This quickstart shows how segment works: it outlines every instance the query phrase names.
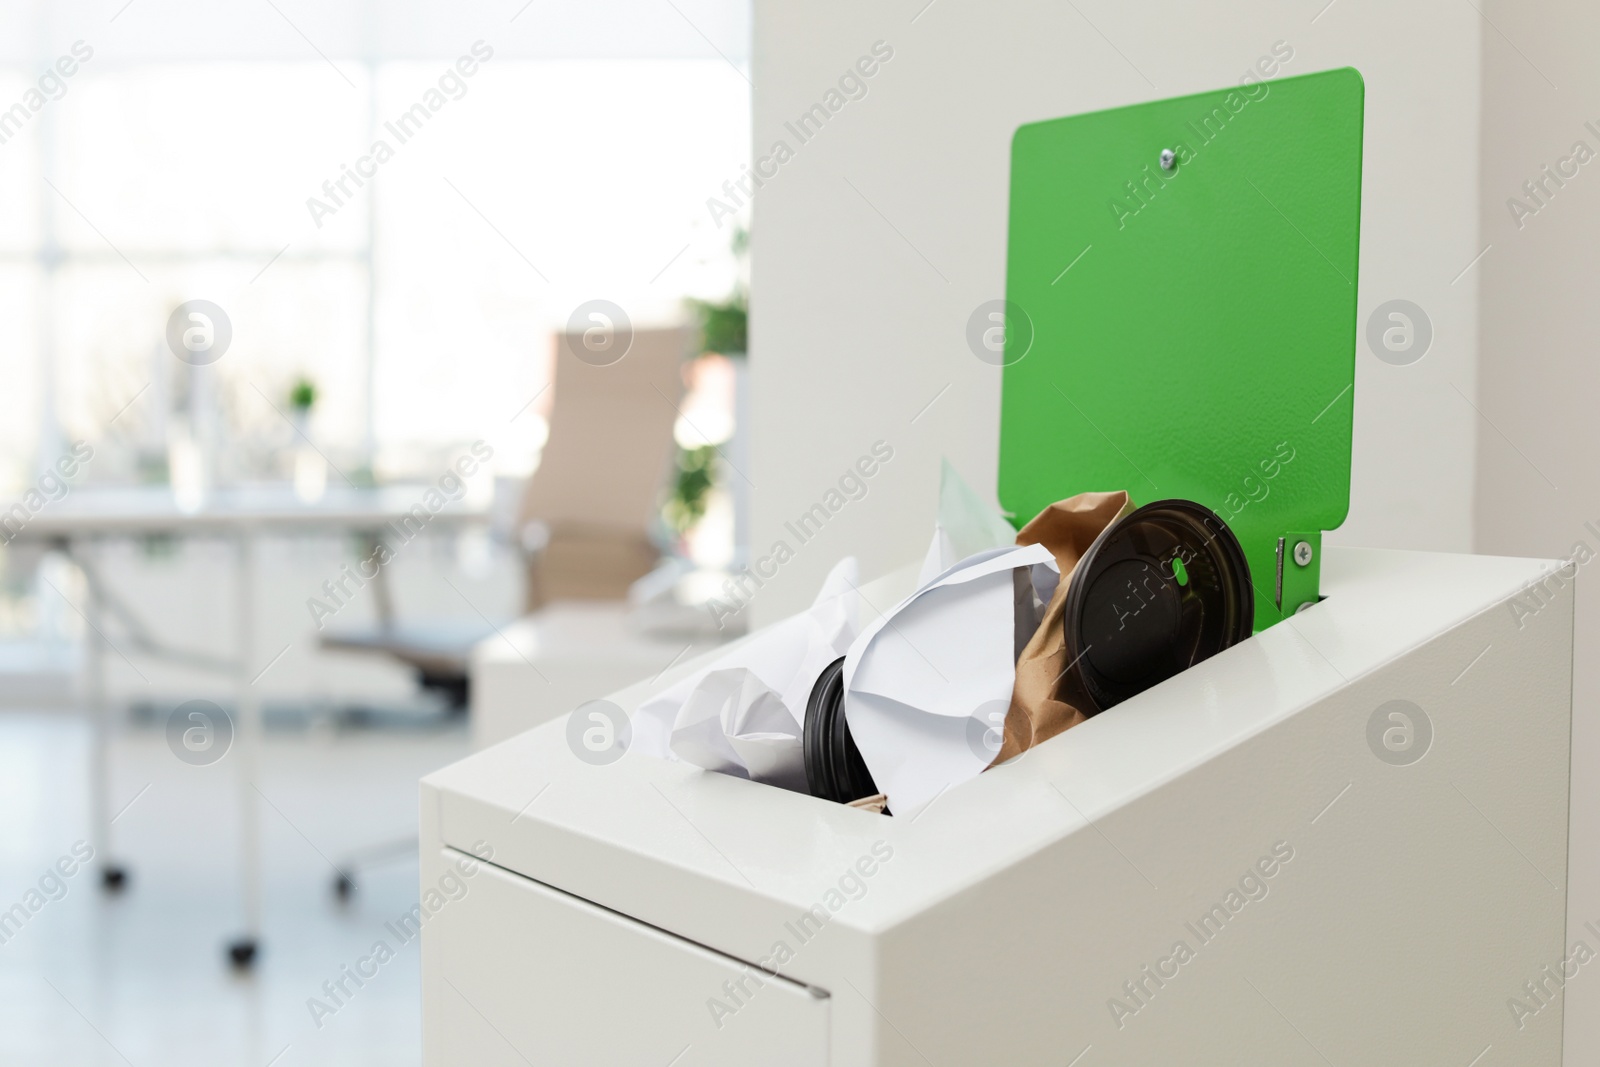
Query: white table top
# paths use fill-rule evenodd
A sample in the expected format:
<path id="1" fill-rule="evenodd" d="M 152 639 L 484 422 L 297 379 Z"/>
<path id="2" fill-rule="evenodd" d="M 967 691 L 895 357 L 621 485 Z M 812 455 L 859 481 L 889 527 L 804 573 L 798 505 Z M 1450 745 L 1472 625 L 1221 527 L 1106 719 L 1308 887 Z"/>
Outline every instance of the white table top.
<path id="1" fill-rule="evenodd" d="M 421 484 L 360 489 L 330 487 L 319 500 L 309 503 L 300 500 L 289 485 L 272 485 L 213 491 L 196 511 L 183 509 L 167 486 L 81 489 L 46 504 L 30 516 L 17 533 L 18 540 L 40 540 L 68 537 L 158 534 L 233 533 L 262 530 L 291 533 L 331 529 L 375 529 L 407 517 L 415 507 L 428 517 L 426 527 L 488 521 L 488 507 L 447 499 L 438 510 L 430 509 L 425 499 L 431 493 L 443 496 L 434 486 Z"/>
<path id="2" fill-rule="evenodd" d="M 638 631 L 633 624 L 634 611 L 626 601 L 556 601 L 505 625 L 474 649 L 475 665 L 533 670 L 533 664 L 554 660 L 565 662 L 593 660 L 610 664 L 639 662 L 652 676 L 671 666 L 671 676 L 678 676 L 677 663 L 695 660 L 722 644 L 709 635 L 660 635 Z"/>

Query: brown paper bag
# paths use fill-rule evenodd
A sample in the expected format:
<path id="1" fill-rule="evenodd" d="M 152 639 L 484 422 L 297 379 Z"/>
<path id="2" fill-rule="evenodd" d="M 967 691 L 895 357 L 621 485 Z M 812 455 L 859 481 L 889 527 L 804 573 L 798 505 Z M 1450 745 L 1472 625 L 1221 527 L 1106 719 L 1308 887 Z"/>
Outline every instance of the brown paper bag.
<path id="1" fill-rule="evenodd" d="M 1060 698 L 1060 687 L 1067 668 L 1064 643 L 1063 615 L 1069 582 L 1078 563 L 1101 532 L 1134 507 L 1126 492 L 1081 493 L 1046 507 L 1017 534 L 1017 545 L 1042 544 L 1052 553 L 1060 569 L 1060 579 L 1038 627 L 1018 658 L 1013 694 L 1004 725 L 1003 744 L 990 766 L 997 765 L 1085 720 L 1085 714 Z"/>

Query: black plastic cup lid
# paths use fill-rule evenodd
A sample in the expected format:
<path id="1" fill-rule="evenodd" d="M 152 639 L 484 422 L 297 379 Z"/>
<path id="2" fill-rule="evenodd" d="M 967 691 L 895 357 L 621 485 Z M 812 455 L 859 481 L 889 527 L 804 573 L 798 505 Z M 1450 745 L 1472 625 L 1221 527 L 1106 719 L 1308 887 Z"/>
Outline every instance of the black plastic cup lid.
<path id="1" fill-rule="evenodd" d="M 1247 560 L 1235 535 L 1215 513 L 1196 502 L 1174 499 L 1144 505 L 1110 525 L 1094 542 L 1070 577 L 1064 616 L 1065 650 L 1070 669 L 1066 695 L 1088 715 L 1111 707 L 1252 635 L 1254 599 Z"/>
<path id="2" fill-rule="evenodd" d="M 873 795 L 879 792 L 850 734 L 843 708 L 844 686 L 843 671 L 845 660 L 842 656 L 824 669 L 818 678 L 808 700 L 803 730 L 802 748 L 808 789 L 814 797 L 845 803 Z"/>

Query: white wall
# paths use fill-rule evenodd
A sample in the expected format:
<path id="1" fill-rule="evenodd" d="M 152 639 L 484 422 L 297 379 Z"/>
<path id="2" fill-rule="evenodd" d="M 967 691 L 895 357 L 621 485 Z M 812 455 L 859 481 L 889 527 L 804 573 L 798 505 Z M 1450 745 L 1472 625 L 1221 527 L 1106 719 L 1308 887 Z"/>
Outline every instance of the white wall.
<path id="1" fill-rule="evenodd" d="M 1019 123 L 1230 85 L 1279 39 L 1295 49 L 1285 75 L 1355 64 L 1367 78 L 1367 122 L 1360 315 L 1392 297 L 1410 299 L 1428 311 L 1436 337 L 1427 359 L 1406 368 L 1379 363 L 1363 346 L 1358 358 L 1352 516 L 1336 539 L 1361 544 L 1467 550 L 1471 542 L 1476 332 L 1474 272 L 1451 284 L 1479 251 L 1476 167 L 1480 22 L 1470 5 L 1338 2 L 1238 3 L 1225 12 L 1169 0 L 1129 7 L 1104 0 L 1052 3 L 899 0 L 889 4 L 755 2 L 753 142 L 759 156 L 780 138 L 797 151 L 754 197 L 752 232 L 753 550 L 758 556 L 781 537 L 798 552 L 753 600 L 756 621 L 768 621 L 806 604 L 834 560 L 854 550 L 870 575 L 921 555 L 931 528 L 941 455 L 947 455 L 980 492 L 994 494 L 999 404 L 999 371 L 974 359 L 963 337 L 973 307 L 1003 294 L 1009 139 Z M 896 450 L 863 499 L 846 505 L 816 538 L 801 547 L 783 525 L 821 499 L 842 472 L 881 438 Z M 849 103 L 803 146 L 785 126 L 824 95 L 880 39 L 894 50 L 861 99 Z"/>
<path id="2" fill-rule="evenodd" d="M 1480 435 L 1478 453 L 1477 550 L 1489 553 L 1570 558 L 1579 542 L 1600 553 L 1600 537 L 1584 524 L 1600 529 L 1600 472 L 1592 461 L 1597 443 L 1596 399 L 1600 392 L 1594 309 L 1594 282 L 1600 269 L 1600 162 L 1589 162 L 1561 187 L 1547 180 L 1543 207 L 1520 187 L 1569 154 L 1576 140 L 1600 153 L 1600 135 L 1584 127 L 1587 121 L 1600 128 L 1600 79 L 1590 47 L 1600 32 L 1600 12 L 1591 5 L 1541 0 L 1533 3 L 1490 2 L 1484 11 L 1515 43 L 1488 31 L 1483 49 L 1482 241 L 1493 246 L 1482 262 L 1480 395 L 1489 429 Z M 1600 924 L 1600 728 L 1595 719 L 1600 677 L 1593 653 L 1600 636 L 1600 603 L 1593 566 L 1580 567 L 1576 607 L 1571 854 L 1569 860 L 1569 936 L 1600 950 L 1582 923 Z M 1600 1057 L 1600 974 L 1585 969 L 1566 989 L 1567 1063 L 1593 1063 Z M 1513 197 L 1538 211 L 1517 221 L 1507 203 Z M 1515 708 L 1507 708 L 1508 728 L 1515 728 Z"/>

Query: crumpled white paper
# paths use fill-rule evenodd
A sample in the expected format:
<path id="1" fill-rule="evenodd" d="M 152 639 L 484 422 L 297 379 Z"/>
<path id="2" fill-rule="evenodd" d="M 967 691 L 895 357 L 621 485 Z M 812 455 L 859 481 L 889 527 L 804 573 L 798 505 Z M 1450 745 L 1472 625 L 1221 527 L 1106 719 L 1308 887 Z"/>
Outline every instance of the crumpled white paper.
<path id="1" fill-rule="evenodd" d="M 807 791 L 801 743 L 806 703 L 817 678 L 827 665 L 844 654 L 860 631 L 859 567 L 854 557 L 847 557 L 832 568 L 810 610 L 764 629 L 703 670 L 688 677 L 641 705 L 633 718 L 635 746 L 648 754 L 688 762 L 703 768 L 803 792 Z"/>
<path id="2" fill-rule="evenodd" d="M 845 667 L 845 711 L 851 734 L 875 782 L 896 815 L 913 817 L 944 791 L 983 772 L 999 748 L 1000 734 L 1014 687 L 1016 656 L 1032 635 L 1060 577 L 1053 556 L 1041 546 L 1015 547 L 1016 531 L 997 510 L 983 501 L 946 460 L 942 466 L 938 520 L 914 593 L 866 628 L 850 648 Z"/>
<path id="3" fill-rule="evenodd" d="M 850 648 L 844 672 L 846 718 L 853 738 L 879 790 L 887 795 L 892 813 L 912 818 L 944 791 L 983 772 L 999 747 L 987 739 L 1002 723 L 1013 691 L 1019 630 L 1037 626 L 1038 591 L 1056 571 L 1055 559 L 1043 545 L 981 550 L 941 572 L 895 608 L 866 627 Z M 937 534 L 930 556 L 940 548 Z"/>
<path id="4" fill-rule="evenodd" d="M 826 665 L 848 652 L 845 669 L 845 712 L 851 733 L 876 783 L 896 815 L 912 818 L 945 790 L 982 772 L 991 761 L 1014 685 L 1017 653 L 1034 631 L 1060 577 L 1053 556 L 1042 546 L 1015 547 L 1015 529 L 992 507 L 984 503 L 946 461 L 942 472 L 938 521 L 914 594 L 861 629 L 857 562 L 847 558 L 833 569 L 810 610 L 765 629 L 710 665 L 643 704 L 634 717 L 635 746 L 650 754 L 805 792 L 802 740 L 805 707 L 816 679 Z"/>

